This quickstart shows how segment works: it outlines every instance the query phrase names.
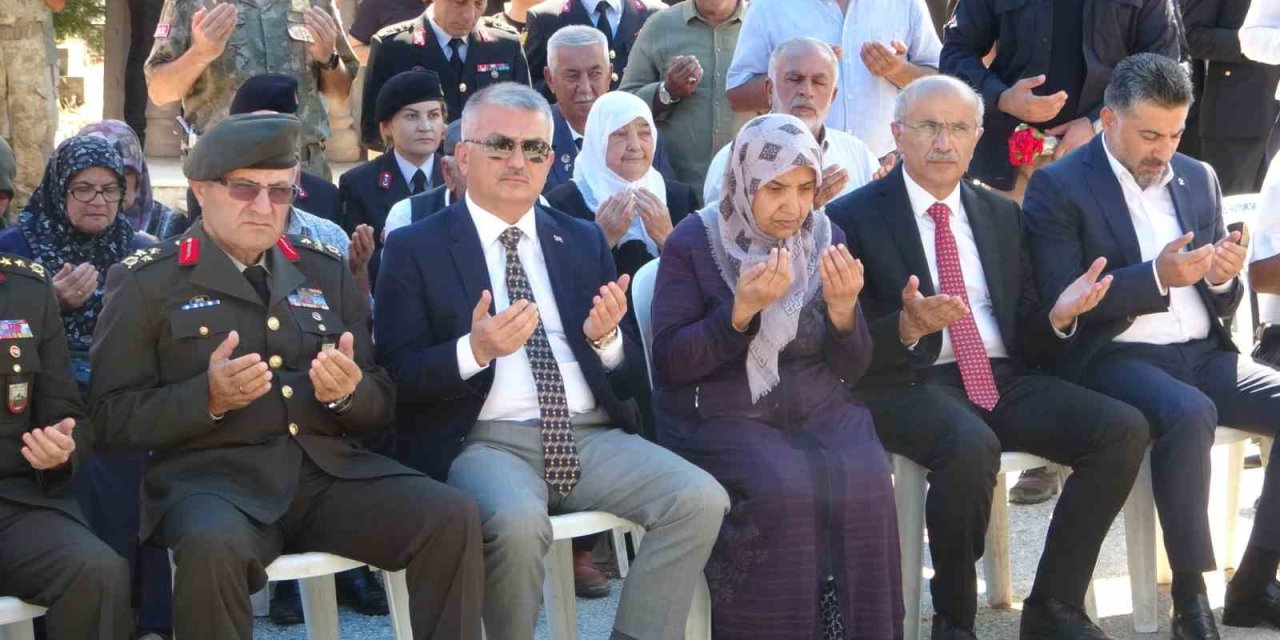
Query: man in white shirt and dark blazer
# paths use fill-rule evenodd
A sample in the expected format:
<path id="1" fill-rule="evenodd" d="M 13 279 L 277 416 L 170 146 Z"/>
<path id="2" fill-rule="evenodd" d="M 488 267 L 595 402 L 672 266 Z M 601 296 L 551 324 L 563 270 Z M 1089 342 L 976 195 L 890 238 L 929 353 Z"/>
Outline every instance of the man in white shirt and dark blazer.
<path id="1" fill-rule="evenodd" d="M 464 200 L 388 236 L 376 299 L 377 355 L 400 388 L 396 453 L 401 460 L 471 493 L 480 505 L 486 555 L 486 631 L 491 638 L 532 639 L 544 576 L 543 559 L 552 542 L 549 514 L 601 509 L 645 526 L 647 535 L 623 589 L 612 639 L 682 638 L 694 590 L 730 502 L 724 489 L 707 473 L 670 452 L 631 433 L 637 418 L 625 367 L 645 365 L 638 341 L 619 324 L 625 314 L 627 277 L 617 278 L 611 252 L 599 227 L 536 204 L 550 165 L 551 107 L 533 89 L 506 83 L 474 95 L 465 108 L 457 160 L 469 183 Z"/>
<path id="2" fill-rule="evenodd" d="M 1041 296 L 1053 296 L 1070 284 L 1074 271 L 1099 255 L 1107 258 L 1112 291 L 1098 307 L 1080 318 L 1079 333 L 1060 361 L 1062 374 L 1139 408 L 1151 423 L 1152 475 L 1158 515 L 1167 535 L 1165 543 L 1173 573 L 1173 638 L 1219 638 L 1201 574 L 1216 568 L 1207 513 L 1211 450 L 1216 426 L 1224 425 L 1273 436 L 1280 425 L 1280 372 L 1239 353 L 1225 325 L 1243 296 L 1238 274 L 1244 264 L 1247 240 L 1223 227 L 1219 181 L 1210 167 L 1176 152 L 1193 92 L 1190 79 L 1174 60 L 1147 53 L 1132 56 L 1118 65 L 1104 96 L 1103 134 L 1082 148 L 1032 175 L 1024 203 L 1029 240 Z M 1227 592 L 1222 622 L 1231 626 L 1280 625 L 1280 585 L 1275 584 L 1280 545 L 1280 470 L 1272 457 L 1249 546 Z"/>

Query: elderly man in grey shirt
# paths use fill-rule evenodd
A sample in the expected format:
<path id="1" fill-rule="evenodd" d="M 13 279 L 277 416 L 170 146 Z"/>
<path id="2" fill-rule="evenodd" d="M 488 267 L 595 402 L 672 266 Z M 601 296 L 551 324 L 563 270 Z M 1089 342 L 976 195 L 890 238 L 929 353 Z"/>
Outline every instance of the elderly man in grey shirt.
<path id="1" fill-rule="evenodd" d="M 736 116 L 725 94 L 727 73 L 733 56 L 746 7 L 745 0 L 685 0 L 651 16 L 639 33 L 619 88 L 634 93 L 650 104 L 658 126 L 664 135 L 677 181 L 698 186 L 704 182 L 708 165 L 716 151 L 731 142 L 743 120 Z"/>

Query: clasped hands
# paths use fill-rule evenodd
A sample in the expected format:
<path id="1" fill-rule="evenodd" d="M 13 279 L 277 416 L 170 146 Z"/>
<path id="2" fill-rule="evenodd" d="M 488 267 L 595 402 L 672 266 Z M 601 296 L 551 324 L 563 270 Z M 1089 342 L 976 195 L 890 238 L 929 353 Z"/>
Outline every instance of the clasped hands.
<path id="1" fill-rule="evenodd" d="M 208 371 L 208 410 L 211 415 L 221 416 L 232 410 L 242 409 L 270 391 L 272 387 L 272 372 L 260 354 L 251 353 L 232 359 L 231 355 L 239 343 L 238 332 L 232 331 L 210 356 Z M 326 404 L 336 402 L 354 393 L 363 377 L 362 369 L 354 361 L 354 336 L 349 332 L 343 332 L 335 349 L 324 349 L 312 360 L 309 374 L 316 401 Z"/>
<path id="2" fill-rule="evenodd" d="M 485 289 L 473 310 L 469 339 L 472 353 L 478 366 L 484 367 L 497 358 L 510 355 L 522 348 L 533 334 L 540 321 L 536 304 L 522 298 L 501 312 L 493 316 L 488 312 L 493 295 Z M 624 274 L 616 281 L 601 286 L 592 301 L 592 307 L 582 327 L 583 333 L 589 342 L 596 343 L 611 335 L 626 314 L 628 308 L 626 290 L 630 282 L 630 276 Z"/>

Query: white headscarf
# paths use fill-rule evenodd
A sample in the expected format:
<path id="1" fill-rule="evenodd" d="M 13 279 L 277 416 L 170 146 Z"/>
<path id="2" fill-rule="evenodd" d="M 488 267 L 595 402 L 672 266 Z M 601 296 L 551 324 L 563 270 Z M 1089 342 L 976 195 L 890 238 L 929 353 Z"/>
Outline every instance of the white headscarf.
<path id="1" fill-rule="evenodd" d="M 655 149 L 657 131 L 649 106 L 640 98 L 627 92 L 616 91 L 603 94 L 593 105 L 586 122 L 582 148 L 575 161 L 573 179 L 591 212 L 597 212 L 601 204 L 616 194 L 630 188 L 647 190 L 661 201 L 666 202 L 665 182 L 661 175 L 652 165 L 652 152 L 648 171 L 637 181 L 629 182 L 607 166 L 606 156 L 610 135 L 640 117 L 646 121 L 654 135 Z M 634 240 L 641 240 L 653 256 L 659 255 L 656 244 L 645 231 L 641 217 L 635 215 L 628 229 L 620 240 L 619 244 Z"/>

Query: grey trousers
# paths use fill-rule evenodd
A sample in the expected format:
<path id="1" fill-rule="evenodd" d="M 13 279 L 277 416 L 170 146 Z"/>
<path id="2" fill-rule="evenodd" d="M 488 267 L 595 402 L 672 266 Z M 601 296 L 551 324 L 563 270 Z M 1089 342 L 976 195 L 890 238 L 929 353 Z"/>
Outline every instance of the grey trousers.
<path id="1" fill-rule="evenodd" d="M 575 436 L 582 467 L 581 480 L 567 497 L 552 493 L 542 476 L 543 456 L 540 431 L 536 422 L 480 422 L 473 428 L 459 457 L 452 463 L 448 484 L 469 492 L 479 505 L 483 533 L 486 574 L 486 602 L 483 616 L 488 638 L 507 640 L 533 639 L 544 575 L 544 559 L 553 540 L 549 514 L 596 510 L 611 513 L 642 525 L 647 532 L 623 588 L 614 628 L 614 637 L 638 640 L 674 640 L 682 638 L 694 591 L 730 503 L 726 492 L 712 476 L 666 449 L 622 430 L 598 426 L 575 426 Z"/>

